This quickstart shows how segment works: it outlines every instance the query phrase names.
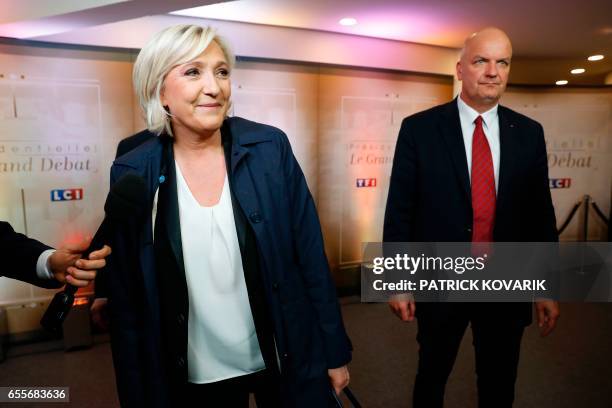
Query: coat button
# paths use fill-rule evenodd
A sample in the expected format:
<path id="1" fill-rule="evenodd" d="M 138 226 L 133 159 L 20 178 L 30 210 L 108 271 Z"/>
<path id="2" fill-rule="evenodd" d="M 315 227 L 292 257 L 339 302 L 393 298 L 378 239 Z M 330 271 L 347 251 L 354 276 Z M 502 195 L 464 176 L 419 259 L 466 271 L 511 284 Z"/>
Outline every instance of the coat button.
<path id="1" fill-rule="evenodd" d="M 185 366 L 185 361 L 183 357 L 178 357 L 177 360 L 177 365 L 182 368 Z"/>
<path id="2" fill-rule="evenodd" d="M 470 227 L 469 226 L 466 230 L 467 232 L 472 233 L 472 228 Z"/>
<path id="3" fill-rule="evenodd" d="M 275 291 L 278 291 L 278 283 L 274 282 L 272 285 L 272 289 Z"/>
<path id="4" fill-rule="evenodd" d="M 256 211 L 256 212 L 251 213 L 249 217 L 252 222 L 255 223 L 260 223 L 262 220 L 261 214 L 260 213 Z"/>
<path id="5" fill-rule="evenodd" d="M 185 321 L 185 317 L 183 313 L 179 313 L 177 316 L 177 321 L 179 325 L 182 325 Z"/>
<path id="6" fill-rule="evenodd" d="M 282 359 L 288 359 L 289 356 L 288 353 L 284 352 L 286 353 L 283 353 L 282 357 L 284 358 Z"/>

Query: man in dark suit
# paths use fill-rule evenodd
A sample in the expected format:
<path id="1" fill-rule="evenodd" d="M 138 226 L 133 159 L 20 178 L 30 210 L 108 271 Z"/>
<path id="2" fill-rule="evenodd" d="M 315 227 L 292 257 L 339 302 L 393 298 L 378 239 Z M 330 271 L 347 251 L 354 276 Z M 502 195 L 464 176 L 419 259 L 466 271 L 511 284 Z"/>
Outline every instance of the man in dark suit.
<path id="1" fill-rule="evenodd" d="M 105 331 L 108 330 L 109 324 L 107 311 L 106 307 L 107 305 L 108 279 L 104 272 L 98 274 L 95 280 L 95 298 L 91 308 L 92 319 L 95 325 L 100 329 Z M 156 136 L 155 134 L 145 129 L 120 141 L 118 145 L 115 158 L 118 158 Z"/>
<path id="2" fill-rule="evenodd" d="M 396 147 L 384 224 L 384 242 L 557 242 L 555 215 L 549 190 L 546 151 L 543 130 L 539 123 L 497 104 L 507 84 L 512 53 L 511 43 L 505 33 L 495 28 L 487 28 L 468 38 L 456 67 L 462 87 L 460 96 L 451 102 L 408 117 L 403 121 Z M 418 307 L 409 296 L 393 298 L 389 303 L 393 312 L 404 321 L 412 321 L 416 315 L 418 325 L 419 361 L 413 396 L 414 407 L 443 407 L 445 384 L 453 366 L 459 346 L 467 325 L 471 324 L 474 339 L 479 407 L 511 407 L 513 400 L 521 338 L 525 326 L 531 323 L 531 304 L 521 303 L 418 303 Z M 559 313 L 558 303 L 551 300 L 536 301 L 537 316 L 542 336 L 546 336 L 554 329 Z"/>
<path id="3" fill-rule="evenodd" d="M 59 249 L 55 250 L 40 242 L 15 232 L 8 222 L 0 222 L 0 257 L 2 263 L 0 276 L 16 279 L 38 286 L 46 288 L 57 288 L 66 283 L 79 287 L 87 286 L 95 277 L 97 270 L 105 266 L 105 257 L 110 254 L 110 248 L 106 245 L 100 250 L 91 253 L 89 259 L 81 259 L 82 254 L 90 245 L 89 239 L 76 244 L 67 245 Z"/>

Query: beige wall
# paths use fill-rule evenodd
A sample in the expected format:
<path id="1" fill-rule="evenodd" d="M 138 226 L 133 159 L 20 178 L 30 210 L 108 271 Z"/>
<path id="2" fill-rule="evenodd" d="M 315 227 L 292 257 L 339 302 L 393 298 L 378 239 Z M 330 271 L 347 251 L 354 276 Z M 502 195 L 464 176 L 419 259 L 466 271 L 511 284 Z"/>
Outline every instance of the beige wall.
<path id="1" fill-rule="evenodd" d="M 342 285 L 355 282 L 354 265 L 361 260 L 361 243 L 382 240 L 382 227 L 390 174 L 396 139 L 402 119 L 407 116 L 452 99 L 452 78 L 351 69 L 323 68 L 320 73 L 318 106 L 319 110 L 319 210 L 326 242 L 326 251 L 338 284 Z M 359 180 L 363 180 L 371 186 L 356 187 Z M 374 178 L 376 185 L 371 187 Z"/>
<path id="2" fill-rule="evenodd" d="M 318 159 L 317 154 L 318 123 L 317 100 L 318 67 L 294 64 L 283 64 L 267 62 L 242 62 L 238 63 L 232 75 L 232 91 L 233 115 L 276 126 L 286 133 L 291 143 L 295 155 L 302 168 L 314 197 L 317 198 Z"/>
<path id="3" fill-rule="evenodd" d="M 9 221 L 15 229 L 54 246 L 95 231 L 103 215 L 103 204 L 108 188 L 108 173 L 118 138 L 133 132 L 133 103 L 129 84 L 132 64 L 128 54 L 6 45 L 0 44 L 0 219 Z M 49 297 L 53 292 L 4 278 L 0 278 L 0 304 L 41 300 Z M 83 188 L 85 197 L 79 201 L 51 202 L 50 195 L 52 189 Z M 63 163 L 72 163 L 72 169 Z"/>
<path id="4" fill-rule="evenodd" d="M 526 88 L 510 87 L 503 98 L 502 103 L 540 122 L 544 128 L 547 144 L 549 175 L 551 179 L 571 179 L 569 188 L 556 188 L 551 190 L 556 213 L 558 227 L 564 222 L 574 204 L 588 194 L 608 216 L 610 208 L 610 192 L 612 185 L 612 89 L 566 88 Z M 605 239 L 607 228 L 600 218 L 591 210 L 589 216 L 589 239 L 595 240 Z M 582 218 L 582 207 L 560 238 L 564 240 L 581 240 Z"/>

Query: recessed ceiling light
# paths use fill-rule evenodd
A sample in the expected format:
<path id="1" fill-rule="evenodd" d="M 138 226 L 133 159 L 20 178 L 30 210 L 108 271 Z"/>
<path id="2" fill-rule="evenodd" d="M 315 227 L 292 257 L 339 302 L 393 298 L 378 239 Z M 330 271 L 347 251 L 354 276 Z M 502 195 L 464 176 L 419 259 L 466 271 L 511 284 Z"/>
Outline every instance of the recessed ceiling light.
<path id="1" fill-rule="evenodd" d="M 558 80 L 557 82 L 556 80 L 556 85 L 564 85 L 568 84 L 568 81 L 566 80 Z"/>
<path id="2" fill-rule="evenodd" d="M 575 68 L 570 71 L 571 74 L 581 74 L 585 72 L 585 69 L 583 68 Z"/>
<path id="3" fill-rule="evenodd" d="M 604 59 L 604 56 L 602 55 L 591 55 L 593 56 L 589 56 L 588 59 L 590 61 L 598 61 Z"/>
<path id="4" fill-rule="evenodd" d="M 339 24 L 340 24 L 344 26 L 353 26 L 357 24 L 357 20 L 354 18 L 350 17 L 346 17 L 339 20 Z"/>

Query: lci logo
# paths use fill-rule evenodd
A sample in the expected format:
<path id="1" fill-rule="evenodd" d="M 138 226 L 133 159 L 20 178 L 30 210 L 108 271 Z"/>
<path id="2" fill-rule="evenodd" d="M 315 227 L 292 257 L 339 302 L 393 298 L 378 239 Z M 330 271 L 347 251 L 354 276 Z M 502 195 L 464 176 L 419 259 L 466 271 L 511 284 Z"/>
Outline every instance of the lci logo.
<path id="1" fill-rule="evenodd" d="M 51 201 L 62 201 L 83 200 L 83 189 L 58 189 L 56 190 L 51 190 Z"/>
<path id="2" fill-rule="evenodd" d="M 357 188 L 366 187 L 376 187 L 377 182 L 376 178 L 371 178 L 367 179 L 356 179 L 356 186 Z"/>
<path id="3" fill-rule="evenodd" d="M 551 189 L 566 188 L 570 188 L 571 184 L 571 178 L 563 178 L 559 179 L 549 179 L 549 188 Z"/>

